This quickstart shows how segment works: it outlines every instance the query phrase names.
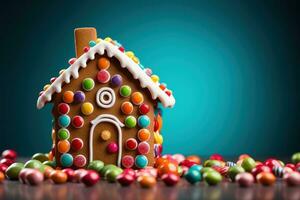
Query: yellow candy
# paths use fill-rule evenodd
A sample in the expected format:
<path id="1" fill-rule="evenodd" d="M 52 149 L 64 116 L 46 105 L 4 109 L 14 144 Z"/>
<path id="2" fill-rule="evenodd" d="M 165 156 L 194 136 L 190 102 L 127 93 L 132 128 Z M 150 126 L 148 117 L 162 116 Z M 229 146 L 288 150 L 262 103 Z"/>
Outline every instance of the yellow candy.
<path id="1" fill-rule="evenodd" d="M 111 137 L 111 132 L 107 130 L 103 130 L 101 133 L 101 138 L 105 141 L 109 140 Z"/>
<path id="2" fill-rule="evenodd" d="M 99 38 L 97 38 L 96 42 L 97 44 L 101 42 L 103 40 Z"/>
<path id="3" fill-rule="evenodd" d="M 124 53 L 128 56 L 128 57 L 132 59 L 134 57 L 134 53 L 132 51 L 128 51 Z"/>
<path id="4" fill-rule="evenodd" d="M 46 84 L 43 88 L 44 92 L 45 91 L 50 87 L 50 84 Z"/>
<path id="5" fill-rule="evenodd" d="M 152 75 L 151 77 L 152 81 L 156 83 L 159 82 L 159 77 L 156 75 Z"/>
<path id="6" fill-rule="evenodd" d="M 109 37 L 106 37 L 104 40 L 108 42 L 111 42 L 113 40 Z"/>
<path id="7" fill-rule="evenodd" d="M 133 58 L 132 56 L 132 60 L 136 63 L 139 64 L 140 62 L 138 58 L 134 56 Z"/>
<path id="8" fill-rule="evenodd" d="M 93 105 L 91 103 L 87 102 L 86 102 L 82 104 L 81 108 L 81 112 L 85 115 L 89 115 L 93 113 L 94 109 Z"/>
<path id="9" fill-rule="evenodd" d="M 63 72 L 64 74 L 65 69 L 61 69 L 59 72 L 60 76 Z"/>
<path id="10" fill-rule="evenodd" d="M 162 144 L 163 143 L 163 139 L 162 135 L 157 132 L 154 132 L 154 142 L 157 144 Z"/>

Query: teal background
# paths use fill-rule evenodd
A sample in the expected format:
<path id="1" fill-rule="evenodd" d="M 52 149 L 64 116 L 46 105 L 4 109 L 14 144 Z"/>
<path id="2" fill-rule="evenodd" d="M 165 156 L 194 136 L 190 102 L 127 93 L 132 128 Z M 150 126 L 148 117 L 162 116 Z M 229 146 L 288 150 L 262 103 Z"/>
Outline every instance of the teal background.
<path id="1" fill-rule="evenodd" d="M 267 1 L 263 3 L 259 1 L 172 1 L 168 2 L 152 1 L 125 1 L 121 2 L 107 1 L 91 1 L 83 3 L 79 1 L 63 1 L 56 3 L 52 2 L 20 3 L 12 5 L 6 3 L 1 6 L 1 86 L 1 130 L 0 149 L 14 148 L 23 156 L 28 156 L 36 152 L 48 152 L 51 146 L 51 105 L 46 106 L 43 110 L 36 110 L 36 102 L 39 92 L 52 76 L 57 76 L 60 69 L 67 67 L 68 58 L 74 57 L 73 29 L 77 27 L 93 26 L 97 28 L 99 37 L 109 36 L 123 44 L 127 50 L 133 50 L 145 66 L 149 66 L 173 90 L 176 100 L 175 108 L 164 110 L 164 153 L 198 154 L 206 156 L 217 152 L 226 156 L 233 156 L 243 153 L 247 153 L 257 156 L 288 156 L 299 149 L 300 130 L 299 115 L 299 66 L 300 62 L 299 57 L 299 6 L 294 2 Z"/>

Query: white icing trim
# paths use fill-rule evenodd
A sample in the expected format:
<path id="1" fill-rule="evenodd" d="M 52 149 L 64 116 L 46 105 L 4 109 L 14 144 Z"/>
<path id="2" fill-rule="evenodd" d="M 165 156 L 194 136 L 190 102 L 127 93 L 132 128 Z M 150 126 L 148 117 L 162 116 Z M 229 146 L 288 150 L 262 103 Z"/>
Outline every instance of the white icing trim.
<path id="1" fill-rule="evenodd" d="M 174 99 L 173 95 L 169 96 L 162 90 L 160 89 L 158 84 L 154 83 L 150 77 L 131 59 L 124 53 L 119 50 L 118 47 L 106 41 L 102 40 L 102 41 L 93 47 L 91 47 L 89 51 L 81 56 L 70 66 L 52 83 L 46 91 L 44 91 L 42 95 L 38 97 L 37 104 L 37 108 L 39 109 L 43 108 L 46 102 L 50 102 L 54 93 L 61 93 L 63 83 L 70 83 L 72 77 L 75 79 L 79 77 L 79 70 L 82 66 L 84 69 L 87 65 L 88 60 L 92 60 L 95 59 L 95 54 L 99 54 L 102 55 L 106 52 L 109 57 L 116 57 L 120 62 L 122 68 L 127 68 L 128 71 L 133 75 L 134 79 L 138 79 L 142 88 L 147 88 L 151 94 L 153 100 L 159 98 L 159 99 L 164 107 L 173 107 L 175 103 L 175 99 Z"/>
<path id="2" fill-rule="evenodd" d="M 100 123 L 104 122 L 108 122 L 113 124 L 117 127 L 118 131 L 118 157 L 117 164 L 120 168 L 121 164 L 122 148 L 122 132 L 121 127 L 124 127 L 124 125 L 118 118 L 113 115 L 109 114 L 104 114 L 100 115 L 93 120 L 91 122 L 92 126 L 90 130 L 89 141 L 89 162 L 93 161 L 93 141 L 94 130 L 96 126 Z"/>
<path id="3" fill-rule="evenodd" d="M 115 103 L 116 99 L 114 91 L 111 88 L 107 87 L 102 87 L 104 88 L 100 88 L 97 92 L 96 97 L 96 101 L 98 105 L 99 106 L 103 108 L 108 108 L 112 107 Z M 105 95 L 108 96 L 108 100 L 105 100 L 104 97 Z"/>

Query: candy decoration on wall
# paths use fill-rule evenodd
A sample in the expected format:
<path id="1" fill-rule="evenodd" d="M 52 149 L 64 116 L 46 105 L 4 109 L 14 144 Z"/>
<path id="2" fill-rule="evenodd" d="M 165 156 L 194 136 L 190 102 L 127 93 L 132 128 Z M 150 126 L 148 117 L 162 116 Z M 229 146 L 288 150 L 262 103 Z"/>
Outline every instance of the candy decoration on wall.
<path id="1" fill-rule="evenodd" d="M 125 143 L 127 145 L 125 145 L 128 150 L 135 150 L 137 148 L 138 144 L 136 140 L 137 139 L 132 138 L 128 138 L 130 139 L 127 139 Z"/>
<path id="2" fill-rule="evenodd" d="M 146 115 L 141 115 L 138 119 L 138 125 L 142 128 L 147 128 L 150 124 L 150 120 L 148 116 Z"/>
<path id="3" fill-rule="evenodd" d="M 68 167 L 72 166 L 73 162 L 73 158 L 71 154 L 67 153 L 65 153 L 61 155 L 60 160 L 61 163 L 63 167 Z"/>
<path id="4" fill-rule="evenodd" d="M 65 153 L 69 151 L 70 149 L 70 142 L 69 144 L 68 140 L 60 140 L 57 144 L 57 148 L 60 153 Z"/>
<path id="5" fill-rule="evenodd" d="M 158 144 L 154 144 L 154 149 L 155 157 L 161 157 L 163 148 L 162 145 Z"/>
<path id="6" fill-rule="evenodd" d="M 109 82 L 110 78 L 110 73 L 106 70 L 100 70 L 97 74 L 97 78 L 98 82 L 103 84 Z"/>
<path id="7" fill-rule="evenodd" d="M 163 139 L 162 135 L 157 132 L 154 132 L 154 142 L 157 144 L 162 144 L 163 143 Z"/>
<path id="8" fill-rule="evenodd" d="M 144 103 L 142 103 L 139 107 L 139 111 L 142 115 L 146 115 L 150 110 L 150 109 L 149 105 L 148 105 Z"/>
<path id="9" fill-rule="evenodd" d="M 78 138 L 74 138 L 71 143 L 71 146 L 72 150 L 77 151 L 81 150 L 83 148 L 84 144 L 82 140 L 83 139 Z"/>
<path id="10" fill-rule="evenodd" d="M 89 45 L 90 47 L 94 47 L 97 43 L 95 41 L 91 40 L 90 42 L 89 40 Z"/>
<path id="11" fill-rule="evenodd" d="M 64 127 L 65 128 L 69 126 L 70 122 L 70 117 L 67 115 L 61 115 L 60 117 L 59 115 L 58 122 L 58 123 L 60 127 Z"/>
<path id="12" fill-rule="evenodd" d="M 120 89 L 120 94 L 122 97 L 126 97 L 130 96 L 131 92 L 131 90 L 130 86 L 126 85 L 123 85 Z"/>
<path id="13" fill-rule="evenodd" d="M 156 75 L 151 75 L 151 78 L 154 83 L 158 83 L 159 81 L 159 77 Z"/>
<path id="14" fill-rule="evenodd" d="M 148 164 L 148 160 L 146 156 L 142 155 L 137 155 L 135 159 L 135 166 L 138 168 L 145 168 Z"/>
<path id="15" fill-rule="evenodd" d="M 121 106 L 121 110 L 124 114 L 128 115 L 132 113 L 133 111 L 133 106 L 130 102 L 126 101 L 124 102 L 123 102 Z"/>
<path id="16" fill-rule="evenodd" d="M 100 70 L 104 70 L 109 68 L 110 66 L 110 62 L 107 58 L 103 57 L 99 59 L 97 65 Z"/>
<path id="17" fill-rule="evenodd" d="M 77 115 L 75 116 L 74 116 L 72 120 L 72 124 L 74 128 L 79 128 L 83 127 L 84 123 L 84 121 L 82 117 L 78 115 Z"/>
<path id="18" fill-rule="evenodd" d="M 112 107 L 115 103 L 116 99 L 115 95 L 114 90 L 108 87 L 101 87 L 97 92 L 96 97 L 96 101 L 98 105 L 99 106 L 103 108 L 108 108 Z"/>
<path id="19" fill-rule="evenodd" d="M 137 105 L 141 105 L 143 103 L 144 99 L 143 95 L 139 92 L 134 92 L 131 97 L 131 100 L 133 104 Z"/>
<path id="20" fill-rule="evenodd" d="M 139 154 L 144 154 L 142 155 L 148 154 L 150 150 L 150 147 L 149 143 L 145 142 L 142 142 L 138 144 L 138 150 Z"/>
<path id="21" fill-rule="evenodd" d="M 68 104 L 64 103 L 60 103 L 58 106 L 58 112 L 63 115 L 66 114 L 68 114 L 70 110 L 70 108 Z"/>
<path id="22" fill-rule="evenodd" d="M 118 147 L 117 143 L 113 142 L 112 142 L 108 144 L 107 147 L 107 152 L 110 153 L 114 153 L 118 152 Z"/>
<path id="23" fill-rule="evenodd" d="M 150 131 L 147 129 L 141 129 L 139 130 L 137 136 L 138 134 L 138 139 L 141 141 L 145 141 L 149 140 L 150 136 Z"/>
<path id="24" fill-rule="evenodd" d="M 79 168 L 81 168 L 85 166 L 87 161 L 85 156 L 80 154 L 76 156 L 75 155 L 74 161 L 73 161 L 75 166 Z"/>
<path id="25" fill-rule="evenodd" d="M 69 139 L 70 135 L 69 131 L 67 129 L 63 128 L 61 128 L 60 130 L 59 128 L 58 134 L 58 138 L 61 140 L 65 140 Z"/>
<path id="26" fill-rule="evenodd" d="M 125 155 L 125 157 L 124 155 L 121 161 L 123 167 L 126 168 L 132 168 L 134 164 L 134 162 L 135 162 L 133 157 L 129 155 Z"/>
<path id="27" fill-rule="evenodd" d="M 121 75 L 117 74 L 113 76 L 112 75 L 111 81 L 112 85 L 116 87 L 116 86 L 120 86 L 122 83 L 122 79 Z"/>
<path id="28" fill-rule="evenodd" d="M 136 125 L 136 118 L 133 116 L 128 116 L 127 118 L 126 116 L 125 123 L 126 127 L 130 128 L 134 128 Z"/>
<path id="29" fill-rule="evenodd" d="M 65 93 L 64 91 L 63 97 L 63 101 L 66 103 L 72 103 L 73 101 L 74 93 L 71 91 L 66 91 Z"/>
<path id="30" fill-rule="evenodd" d="M 81 112 L 85 115 L 89 115 L 93 113 L 94 109 L 93 104 L 89 102 L 86 102 L 82 104 L 81 107 Z"/>
<path id="31" fill-rule="evenodd" d="M 101 139 L 105 141 L 109 140 L 111 137 L 111 132 L 108 130 L 103 130 L 101 133 Z"/>
<path id="32" fill-rule="evenodd" d="M 85 78 L 82 82 L 82 86 L 85 91 L 90 91 L 94 88 L 95 84 L 93 79 L 91 78 Z"/>
<path id="33" fill-rule="evenodd" d="M 85 98 L 85 96 L 84 92 L 80 91 L 76 91 L 74 95 L 74 100 L 77 104 L 78 103 L 84 102 Z"/>

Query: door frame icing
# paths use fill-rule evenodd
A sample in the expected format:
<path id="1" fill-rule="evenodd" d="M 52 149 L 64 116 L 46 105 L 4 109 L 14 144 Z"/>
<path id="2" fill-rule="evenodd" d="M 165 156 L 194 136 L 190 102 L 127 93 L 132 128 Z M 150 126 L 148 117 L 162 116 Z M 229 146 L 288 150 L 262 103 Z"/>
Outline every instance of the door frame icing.
<path id="1" fill-rule="evenodd" d="M 89 143 L 89 162 L 93 161 L 93 140 L 94 130 L 97 125 L 103 122 L 108 122 L 114 124 L 118 130 L 118 157 L 117 164 L 120 168 L 121 164 L 122 148 L 122 132 L 121 128 L 125 126 L 124 125 L 118 118 L 113 115 L 109 114 L 101 114 L 91 121 L 92 127 L 90 128 Z"/>

